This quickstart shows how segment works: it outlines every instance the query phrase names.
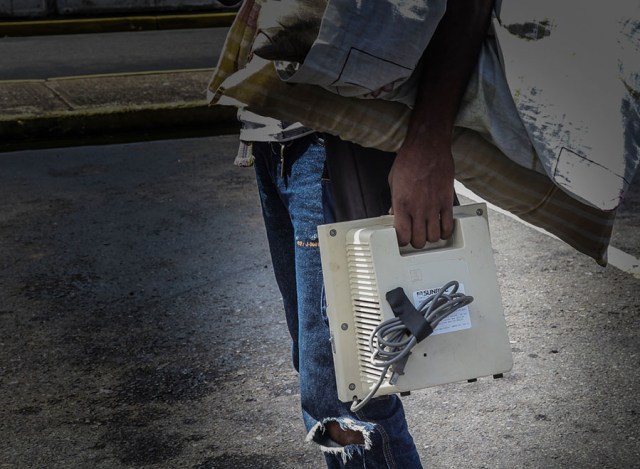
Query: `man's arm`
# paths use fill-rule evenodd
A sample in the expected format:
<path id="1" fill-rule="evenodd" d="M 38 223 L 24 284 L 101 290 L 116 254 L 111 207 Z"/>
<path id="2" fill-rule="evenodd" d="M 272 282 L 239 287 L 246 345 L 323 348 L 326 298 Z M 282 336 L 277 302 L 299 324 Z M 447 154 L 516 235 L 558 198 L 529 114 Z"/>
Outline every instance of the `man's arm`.
<path id="1" fill-rule="evenodd" d="M 486 35 L 494 0 L 448 0 L 446 12 L 438 26 L 423 58 L 423 70 L 417 98 L 411 117 L 407 135 L 398 153 L 389 176 L 395 225 L 399 242 L 402 246 L 409 243 L 418 248 L 423 247 L 426 241 L 434 242 L 451 236 L 453 229 L 453 198 L 454 164 L 451 150 L 454 121 L 471 74 L 477 62 L 481 45 Z"/>

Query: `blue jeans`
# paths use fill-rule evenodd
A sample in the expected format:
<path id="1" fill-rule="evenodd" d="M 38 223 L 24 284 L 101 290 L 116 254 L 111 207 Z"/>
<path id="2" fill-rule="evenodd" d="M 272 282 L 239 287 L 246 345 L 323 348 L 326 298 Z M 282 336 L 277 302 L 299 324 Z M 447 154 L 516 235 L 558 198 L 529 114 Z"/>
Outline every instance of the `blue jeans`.
<path id="1" fill-rule="evenodd" d="M 308 433 L 307 440 L 321 444 L 328 468 L 387 468 L 410 469 L 422 467 L 412 438 L 408 430 L 401 400 L 395 395 L 374 399 L 355 415 L 350 410 L 350 404 L 338 401 L 328 323 L 322 300 L 323 283 L 316 226 L 327 222 L 329 196 L 323 178 L 325 159 L 324 147 L 315 136 L 306 136 L 285 144 L 283 159 L 280 143 L 254 143 L 255 168 L 262 209 L 276 281 L 282 294 L 287 324 L 292 340 L 292 354 L 293 364 L 299 375 L 303 419 Z M 342 427 L 362 432 L 365 443 L 341 446 L 327 437 L 324 426 L 329 422 L 337 422 Z"/>

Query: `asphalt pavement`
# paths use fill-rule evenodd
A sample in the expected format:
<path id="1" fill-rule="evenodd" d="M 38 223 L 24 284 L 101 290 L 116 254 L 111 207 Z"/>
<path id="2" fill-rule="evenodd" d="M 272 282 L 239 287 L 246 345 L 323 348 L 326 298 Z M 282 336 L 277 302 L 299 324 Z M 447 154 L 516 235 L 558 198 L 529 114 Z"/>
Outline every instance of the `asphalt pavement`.
<path id="1" fill-rule="evenodd" d="M 217 62 L 222 45 L 228 31 L 226 27 L 217 28 L 193 28 L 172 30 L 75 34 L 48 36 L 10 37 L 0 37 L 0 53 L 2 57 L 2 67 L 0 67 L 0 81 L 15 80 L 41 80 L 92 75 L 123 74 L 172 70 L 212 69 Z"/>
<path id="2" fill-rule="evenodd" d="M 0 153 L 0 468 L 112 469 L 125 468 L 315 469 L 323 466 L 317 448 L 304 442 L 296 375 L 290 363 L 289 340 L 267 250 L 252 170 L 232 166 L 238 135 Z M 562 243 L 493 211 L 489 213 L 496 264 L 515 365 L 501 380 L 483 379 L 416 391 L 404 399 L 410 425 L 425 465 L 434 468 L 634 468 L 640 458 L 639 438 L 640 279 L 612 267 L 602 268 Z"/>

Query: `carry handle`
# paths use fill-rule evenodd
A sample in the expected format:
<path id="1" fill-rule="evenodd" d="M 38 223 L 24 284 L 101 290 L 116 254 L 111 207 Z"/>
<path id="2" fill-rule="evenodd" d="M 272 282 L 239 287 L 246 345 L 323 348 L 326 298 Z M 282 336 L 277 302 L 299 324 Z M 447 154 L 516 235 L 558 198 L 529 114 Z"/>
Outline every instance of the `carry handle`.
<path id="1" fill-rule="evenodd" d="M 427 242 L 423 248 L 414 248 L 410 243 L 405 246 L 399 246 L 399 251 L 401 256 L 404 256 L 431 250 L 439 250 L 451 248 L 457 245 L 460 241 L 459 237 L 460 223 L 458 219 L 454 219 L 454 226 L 452 235 L 447 240 L 439 240 L 435 242 Z"/>

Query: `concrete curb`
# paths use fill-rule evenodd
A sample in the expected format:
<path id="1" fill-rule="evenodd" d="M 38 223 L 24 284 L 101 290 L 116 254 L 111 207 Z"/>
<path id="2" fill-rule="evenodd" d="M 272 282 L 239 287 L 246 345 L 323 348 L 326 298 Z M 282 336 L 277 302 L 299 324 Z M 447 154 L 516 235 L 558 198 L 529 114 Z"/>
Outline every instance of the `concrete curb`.
<path id="1" fill-rule="evenodd" d="M 19 37 L 49 35 L 99 33 L 152 30 L 198 28 L 229 27 L 236 16 L 236 12 L 219 12 L 215 13 L 182 14 L 166 15 L 148 15 L 117 17 L 67 19 L 16 21 L 0 21 L 0 37 Z"/>
<path id="2" fill-rule="evenodd" d="M 4 152 L 24 149 L 94 144 L 103 144 L 221 134 L 237 132 L 239 127 L 235 108 L 208 105 L 205 98 L 206 84 L 210 76 L 211 70 L 179 70 L 173 71 L 60 78 L 49 80 L 33 80 L 0 82 L 0 103 L 3 109 L 0 119 L 0 151 Z"/>
<path id="3" fill-rule="evenodd" d="M 141 141 L 229 134 L 239 131 L 235 108 L 216 106 L 210 106 L 205 102 L 193 102 L 128 108 L 105 108 L 94 110 L 59 112 L 42 115 L 25 116 L 10 120 L 0 120 L 0 152 L 18 151 L 28 149 L 107 144 Z"/>

